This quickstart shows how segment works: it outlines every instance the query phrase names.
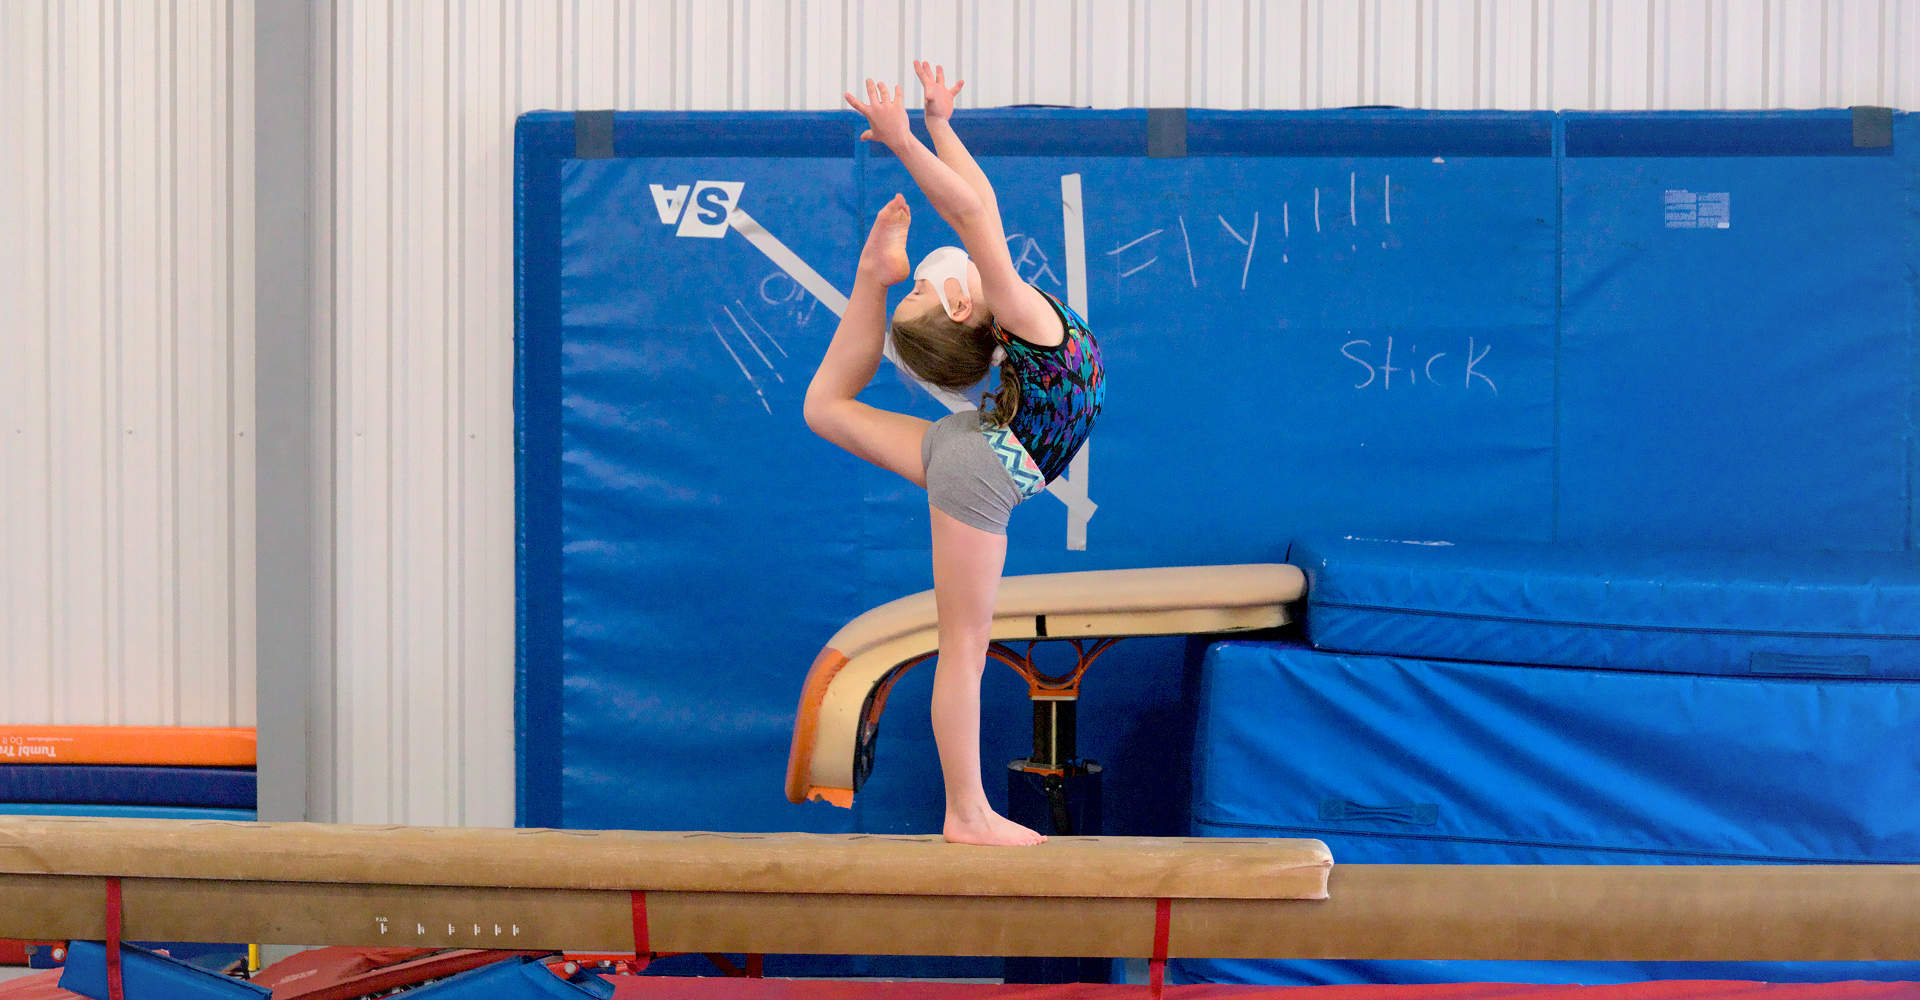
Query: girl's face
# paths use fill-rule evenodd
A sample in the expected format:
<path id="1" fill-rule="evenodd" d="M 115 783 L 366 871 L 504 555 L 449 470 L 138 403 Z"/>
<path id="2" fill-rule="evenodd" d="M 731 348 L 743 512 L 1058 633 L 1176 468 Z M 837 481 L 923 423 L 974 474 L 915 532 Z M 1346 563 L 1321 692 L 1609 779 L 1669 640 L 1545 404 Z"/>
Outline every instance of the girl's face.
<path id="1" fill-rule="evenodd" d="M 940 297 L 929 280 L 915 280 L 912 289 L 896 308 L 893 314 L 894 320 L 915 319 L 943 309 Z M 968 261 L 968 288 L 955 297 L 953 288 L 949 288 L 949 300 L 960 315 L 954 317 L 958 322 L 967 323 L 975 312 L 975 305 L 979 300 L 980 276 L 976 266 Z"/>
<path id="2" fill-rule="evenodd" d="M 944 308 L 930 281 L 922 279 L 914 282 L 912 289 L 896 308 L 893 314 L 894 321 L 917 319 Z"/>

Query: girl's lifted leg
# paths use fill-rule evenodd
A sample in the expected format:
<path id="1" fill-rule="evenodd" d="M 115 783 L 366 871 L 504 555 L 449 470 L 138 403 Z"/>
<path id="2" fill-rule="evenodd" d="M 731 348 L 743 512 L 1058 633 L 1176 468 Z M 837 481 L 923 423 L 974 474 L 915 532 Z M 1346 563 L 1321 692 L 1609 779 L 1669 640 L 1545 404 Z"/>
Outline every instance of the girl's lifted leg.
<path id="1" fill-rule="evenodd" d="M 985 667 L 993 605 L 1005 559 L 1007 537 L 967 525 L 930 504 L 932 524 L 932 560 L 939 633 L 939 649 L 931 703 L 932 724 L 945 784 L 946 809 L 943 832 L 946 841 L 985 845 L 1035 845 L 1047 838 L 994 812 L 983 790 L 979 744 L 981 680 Z"/>
<path id="2" fill-rule="evenodd" d="M 924 487 L 925 479 L 920 460 L 920 445 L 930 422 L 922 418 L 878 409 L 855 399 L 872 379 L 882 358 L 887 322 L 885 312 L 887 288 L 911 276 L 905 248 L 911 217 L 903 197 L 897 194 L 878 214 L 859 260 L 854 287 L 841 321 L 807 391 L 803 411 L 806 424 L 819 435 L 855 455 Z"/>

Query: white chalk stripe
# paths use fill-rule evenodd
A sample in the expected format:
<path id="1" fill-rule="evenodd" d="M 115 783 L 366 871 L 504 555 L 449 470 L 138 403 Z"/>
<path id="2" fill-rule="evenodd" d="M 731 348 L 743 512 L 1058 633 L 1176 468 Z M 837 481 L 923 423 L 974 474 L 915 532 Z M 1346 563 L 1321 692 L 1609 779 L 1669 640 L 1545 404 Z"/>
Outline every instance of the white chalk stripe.
<path id="1" fill-rule="evenodd" d="M 1105 252 L 1108 255 L 1114 255 L 1134 246 L 1143 241 L 1159 234 L 1164 230 L 1156 229 L 1127 243 Z"/>
<path id="2" fill-rule="evenodd" d="M 1082 318 L 1087 318 L 1088 304 L 1082 183 L 1081 174 L 1062 174 L 1061 181 L 1064 237 L 1066 260 L 1068 303 Z"/>
<path id="3" fill-rule="evenodd" d="M 709 320 L 710 327 L 743 374 L 770 415 L 772 413 L 770 405 L 758 382 L 748 370 L 738 355 L 727 341 L 716 324 Z"/>
<path id="4" fill-rule="evenodd" d="M 1062 174 L 1061 183 L 1068 303 L 1083 319 L 1088 319 L 1088 286 L 1085 253 L 1084 203 L 1081 174 Z M 1071 551 L 1085 551 L 1087 524 L 1097 507 L 1089 497 L 1089 458 L 1091 443 L 1089 439 L 1070 462 L 1068 474 L 1054 480 L 1046 489 L 1067 507 L 1068 518 L 1066 546 Z"/>
<path id="5" fill-rule="evenodd" d="M 784 271 L 837 315 L 844 315 L 849 299 L 744 211 L 736 207 L 730 212 L 729 221 L 731 226 Z"/>
<path id="6" fill-rule="evenodd" d="M 742 314 L 751 322 L 784 357 L 790 357 L 778 340 L 772 335 L 762 323 L 756 319 L 740 299 L 736 298 L 735 303 L 740 306 Z"/>
<path id="7" fill-rule="evenodd" d="M 784 379 L 742 324 L 723 304 L 722 307 L 723 311 L 748 344 L 772 372 L 778 381 L 784 382 Z"/>

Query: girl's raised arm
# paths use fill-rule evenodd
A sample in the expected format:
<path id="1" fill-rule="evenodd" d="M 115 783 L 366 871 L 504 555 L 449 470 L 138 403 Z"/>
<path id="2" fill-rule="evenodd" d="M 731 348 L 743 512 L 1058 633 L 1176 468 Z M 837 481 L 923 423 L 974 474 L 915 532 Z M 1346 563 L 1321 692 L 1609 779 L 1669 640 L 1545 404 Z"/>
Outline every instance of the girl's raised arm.
<path id="1" fill-rule="evenodd" d="M 1000 326 L 1026 340 L 1048 347 L 1059 343 L 1066 334 L 1061 319 L 1041 294 L 1018 276 L 1007 248 L 1004 228 L 990 184 L 953 132 L 947 120 L 958 85 L 948 91 L 940 81 L 944 74 L 937 70 L 931 76 L 922 72 L 923 85 L 930 81 L 928 104 L 933 108 L 935 87 L 943 94 L 943 115 L 928 115 L 928 128 L 943 151 L 937 156 L 912 134 L 897 86 L 891 90 L 867 80 L 868 101 L 864 104 L 847 93 L 847 103 L 867 117 L 870 127 L 860 138 L 884 143 L 898 156 L 937 212 L 954 229 L 981 274 L 982 290 L 989 309 Z"/>
<path id="2" fill-rule="evenodd" d="M 906 111 L 900 101 L 900 88 L 875 83 L 870 78 L 866 83 L 867 102 L 863 103 L 849 93 L 844 96 L 847 102 L 868 119 L 869 127 L 859 138 L 884 144 L 899 157 L 936 211 L 965 239 L 962 222 L 975 221 L 982 211 L 982 204 L 977 192 L 949 167 L 939 161 L 911 132 Z"/>
<path id="3" fill-rule="evenodd" d="M 925 125 L 933 140 L 934 150 L 940 160 L 960 175 L 979 196 L 989 209 L 997 212 L 997 200 L 989 181 L 951 127 L 950 121 L 957 95 L 964 86 L 964 80 L 958 80 L 949 89 L 944 78 L 944 67 L 916 60 L 914 69 L 922 84 L 925 95 Z"/>

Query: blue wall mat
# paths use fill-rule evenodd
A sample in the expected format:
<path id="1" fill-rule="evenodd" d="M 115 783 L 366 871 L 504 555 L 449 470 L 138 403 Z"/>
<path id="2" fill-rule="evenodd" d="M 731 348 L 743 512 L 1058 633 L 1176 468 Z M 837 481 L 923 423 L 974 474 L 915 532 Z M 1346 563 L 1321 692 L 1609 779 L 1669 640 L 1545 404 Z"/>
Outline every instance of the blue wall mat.
<path id="1" fill-rule="evenodd" d="M 157 819 L 206 819 L 252 821 L 256 819 L 256 811 L 249 809 L 203 808 L 168 806 L 108 805 L 68 803 L 24 803 L 0 802 L 0 815 L 134 818 Z"/>
<path id="2" fill-rule="evenodd" d="M 1765 114 L 1568 115 L 1564 177 L 1564 303 L 1561 370 L 1561 537 L 1899 550 L 1911 546 L 1916 234 L 1920 229 L 1913 148 L 1920 136 L 1911 115 L 1896 118 L 1896 149 L 1856 150 L 1838 115 Z M 1795 155 L 1774 155 L 1740 141 L 1762 127 L 1782 139 L 1805 133 Z M 1692 137 L 1684 152 L 1671 148 L 1687 133 Z"/>
<path id="3" fill-rule="evenodd" d="M 105 803 L 123 805 L 170 805 L 251 808 L 256 802 L 256 772 L 252 769 L 226 768 L 69 765 L 0 765 L 0 800 L 26 802 L 65 803 Z"/>
<path id="4" fill-rule="evenodd" d="M 1914 437 L 1914 133 L 1902 114 L 1891 151 L 1838 145 L 1845 110 L 1737 120 L 1531 113 L 1187 112 L 1187 157 L 1149 157 L 1145 112 L 1010 110 L 963 115 L 960 130 L 994 179 L 1022 275 L 1052 292 L 1083 290 L 1110 369 L 1109 403 L 1078 478 L 1096 511 L 1052 493 L 1022 506 L 1011 526 L 1008 573 L 1279 559 L 1294 534 L 1586 541 L 1633 533 L 1653 544 L 1715 540 L 1768 547 L 1909 549 L 1909 453 Z M 915 256 L 953 238 L 887 154 L 857 143 L 858 117 L 848 114 L 616 114 L 602 148 L 578 149 L 574 115 L 536 112 L 520 119 L 516 162 L 520 547 L 519 811 L 527 826 L 928 831 L 940 822 L 938 772 L 924 710 L 931 670 L 913 672 L 890 701 L 877 770 L 851 812 L 786 803 L 780 792 L 792 718 L 805 668 L 836 627 L 870 607 L 929 586 L 924 495 L 808 433 L 799 412 L 873 210 L 896 190 L 910 192 Z M 1108 833 L 1184 834 L 1182 782 L 1165 780 L 1187 755 L 1184 642 L 1126 642 L 1092 673 L 1079 738 L 1090 757 L 1167 765 L 1109 770 Z M 988 789 L 1030 738 L 1023 684 L 995 667 L 983 695 Z M 863 400 L 932 419 L 947 411 L 885 363 Z M 764 238 L 719 226 L 729 205 L 752 217 Z M 1729 228 L 1676 228 L 1682 218 L 1717 220 L 1726 205 Z"/>
<path id="5" fill-rule="evenodd" d="M 800 272 L 737 232 L 713 233 L 701 210 L 729 192 L 701 181 L 739 183 L 738 205 L 808 269 L 844 292 L 872 209 L 909 184 L 897 163 L 857 145 L 847 116 L 787 115 L 779 149 L 755 148 L 765 116 L 616 116 L 612 158 L 575 158 L 572 115 L 523 117 L 519 160 L 522 552 L 521 821 L 539 825 L 927 831 L 939 823 L 938 771 L 923 713 L 930 671 L 915 672 L 890 702 L 880 768 L 853 813 L 785 804 L 778 790 L 803 670 L 838 625 L 872 606 L 929 586 L 924 495 L 813 437 L 799 418 L 804 389 L 837 321 Z M 997 182 L 1017 259 L 1029 280 L 1065 296 L 1081 281 L 1116 386 L 1089 452 L 1084 549 L 1069 548 L 1070 505 L 1052 494 L 1025 505 L 1013 524 L 1009 573 L 1278 559 L 1292 525 L 1336 522 L 1386 530 L 1551 531 L 1555 175 L 1549 115 L 1344 114 L 1271 121 L 1194 113 L 1187 159 L 1147 159 L 1141 113 L 1004 112 L 974 117 L 966 135 Z M 1100 665 L 1082 715 L 1081 748 L 1095 758 L 1183 759 L 1185 736 L 1152 722 L 1180 716 L 1183 641 L 1129 642 Z M 1181 834 L 1181 809 L 1164 798 L 1164 775 L 1114 776 L 1106 815 L 1115 832 Z M 1001 762 L 1025 753 L 1029 718 L 1021 683 L 994 671 L 985 692 L 989 789 L 999 794 Z M 947 411 L 886 365 L 863 399 L 933 419 Z M 914 254 L 955 239 L 915 192 Z M 1069 219 L 1085 247 L 1084 274 L 1067 259 Z"/>
<path id="6" fill-rule="evenodd" d="M 1910 806 L 1920 793 L 1911 735 L 1920 727 L 1920 681 L 1724 677 L 1478 664 L 1326 653 L 1289 643 L 1217 642 L 1207 655 L 1201 685 L 1192 816 L 1200 835 L 1309 837 L 1326 841 L 1339 863 L 1587 864 L 1904 863 L 1920 862 L 1920 818 Z M 1607 982 L 1657 978 L 1760 980 L 1915 979 L 1920 970 L 1914 963 L 1598 963 L 1196 962 L 1182 963 L 1182 975 L 1196 981 L 1261 982 L 1419 981 Z"/>

